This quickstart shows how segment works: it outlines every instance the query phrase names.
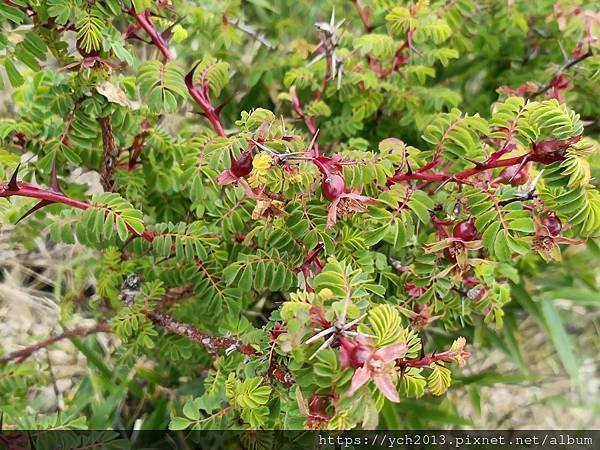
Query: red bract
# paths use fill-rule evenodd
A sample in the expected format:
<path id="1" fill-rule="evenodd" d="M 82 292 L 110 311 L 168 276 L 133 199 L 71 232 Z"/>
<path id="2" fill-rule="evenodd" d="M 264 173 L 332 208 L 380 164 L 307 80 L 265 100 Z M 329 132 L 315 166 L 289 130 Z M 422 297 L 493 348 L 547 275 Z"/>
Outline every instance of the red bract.
<path id="1" fill-rule="evenodd" d="M 277 322 L 274 326 L 270 333 L 271 338 L 274 342 L 278 337 L 283 334 L 287 331 L 286 329 L 281 323 Z"/>
<path id="2" fill-rule="evenodd" d="M 559 74 L 552 82 L 554 88 L 559 89 L 566 89 L 569 85 L 569 81 L 567 77 L 563 74 Z"/>
<path id="3" fill-rule="evenodd" d="M 356 340 L 352 341 L 344 337 L 339 337 L 340 349 L 340 364 L 342 368 L 350 367 L 355 368 L 362 367 L 372 353 L 372 349 L 368 344 L 368 342 L 359 337 Z"/>
<path id="4" fill-rule="evenodd" d="M 529 164 L 525 164 L 520 167 L 516 165 L 505 168 L 500 174 L 498 180 L 500 183 L 513 185 L 514 186 L 518 186 L 526 184 L 529 180 Z"/>
<path id="5" fill-rule="evenodd" d="M 477 239 L 478 235 L 474 222 L 473 218 L 469 218 L 469 219 L 461 222 L 456 225 L 453 231 L 453 237 L 465 241 L 472 241 Z"/>
<path id="6" fill-rule="evenodd" d="M 324 316 L 324 311 L 322 307 L 313 305 L 309 310 L 310 315 L 312 323 L 319 326 L 323 328 L 330 328 L 331 324 Z"/>

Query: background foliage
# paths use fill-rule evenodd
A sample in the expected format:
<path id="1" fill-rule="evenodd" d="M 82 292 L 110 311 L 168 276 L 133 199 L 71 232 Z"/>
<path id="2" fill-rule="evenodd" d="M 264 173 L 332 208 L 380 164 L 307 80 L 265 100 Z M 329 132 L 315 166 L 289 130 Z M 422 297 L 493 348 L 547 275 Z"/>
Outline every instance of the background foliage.
<path id="1" fill-rule="evenodd" d="M 532 318 L 549 335 L 562 368 L 582 394 L 586 379 L 557 298 L 597 312 L 600 202 L 597 185 L 598 155 L 599 15 L 594 1 L 319 1 L 148 1 L 10 0 L 0 3 L 2 84 L 6 103 L 0 125 L 0 216 L 5 224 L 20 221 L 11 239 L 33 250 L 38 236 L 91 249 L 82 266 L 66 268 L 78 282 L 54 289 L 65 334 L 86 357 L 89 369 L 57 411 L 35 408 L 36 387 L 46 383 L 51 370 L 37 371 L 33 354 L 55 342 L 5 351 L 0 363 L 0 402 L 4 423 L 16 428 L 250 428 L 425 428 L 443 425 L 468 425 L 444 395 L 455 378 L 461 386 L 471 386 L 475 404 L 479 386 L 508 379 L 479 367 L 460 368 L 471 353 L 482 358 L 495 347 L 508 354 L 523 381 L 535 378 L 520 350 L 518 322 Z M 388 389 L 373 366 L 386 349 L 395 357 L 383 360 Z M 96 333 L 115 333 L 120 343 L 103 347 Z M 81 315 L 95 319 L 90 328 L 76 324 Z M 370 367 L 365 386 L 357 386 L 358 374 Z M 83 182 L 80 173 L 97 173 L 96 182 Z"/>

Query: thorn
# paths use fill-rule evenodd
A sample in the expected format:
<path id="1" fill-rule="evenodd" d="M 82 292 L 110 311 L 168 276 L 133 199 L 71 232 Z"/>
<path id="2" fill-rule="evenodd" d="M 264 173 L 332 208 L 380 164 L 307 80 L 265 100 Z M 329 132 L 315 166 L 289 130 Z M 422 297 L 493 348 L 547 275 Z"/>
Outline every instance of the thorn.
<path id="1" fill-rule="evenodd" d="M 509 180 L 510 183 L 518 173 L 519 174 L 522 169 L 529 161 L 529 160 L 526 156 L 521 162 L 513 175 Z"/>
<path id="2" fill-rule="evenodd" d="M 435 193 L 436 193 L 441 190 L 444 186 L 452 181 L 456 181 L 456 177 L 452 176 L 443 181 L 436 189 L 434 192 Z"/>
<path id="3" fill-rule="evenodd" d="M 180 17 L 173 23 L 161 33 L 160 37 L 162 38 L 165 43 L 169 43 L 171 36 L 172 38 L 172 29 L 183 20 L 183 17 Z"/>
<path id="4" fill-rule="evenodd" d="M 318 128 L 315 132 L 307 149 L 307 151 L 310 151 L 312 148 L 319 134 L 319 133 L 320 130 Z"/>
<path id="5" fill-rule="evenodd" d="M 193 86 L 193 75 L 197 68 L 200 63 L 200 61 L 198 61 L 186 75 L 184 79 L 185 83 L 188 88 L 192 88 Z"/>
<path id="6" fill-rule="evenodd" d="M 335 337 L 335 334 L 332 334 L 313 354 L 309 357 L 309 361 L 315 358 L 318 354 L 329 346 L 333 341 Z"/>
<path id="7" fill-rule="evenodd" d="M 467 157 L 464 157 L 462 158 L 469 162 L 475 165 L 475 167 L 479 168 L 483 166 L 484 164 L 482 163 Z"/>
<path id="8" fill-rule="evenodd" d="M 322 330 L 310 338 L 305 341 L 304 344 L 310 344 L 323 337 L 327 335 L 335 332 L 335 327 L 330 327 L 323 330 Z"/>
<path id="9" fill-rule="evenodd" d="M 223 108 L 234 98 L 234 93 L 227 98 L 220 104 L 214 108 L 214 110 L 217 115 L 219 115 Z"/>
<path id="10" fill-rule="evenodd" d="M 51 174 L 51 181 L 50 186 L 53 191 L 64 195 L 63 191 L 62 191 L 58 182 L 57 173 L 56 162 L 56 158 L 53 159 Z"/>
<path id="11" fill-rule="evenodd" d="M 324 53 L 320 53 L 310 61 L 309 62 L 307 65 L 307 67 L 312 65 L 316 63 L 325 57 L 327 55 Z"/>
<path id="12" fill-rule="evenodd" d="M 30 215 L 36 211 L 50 204 L 57 203 L 52 201 L 46 200 L 42 200 L 39 202 L 30 209 L 22 216 L 16 221 L 15 225 L 17 224 Z"/>
<path id="13" fill-rule="evenodd" d="M 272 156 L 279 156 L 279 153 L 273 150 L 259 142 L 254 140 L 255 139 L 250 138 L 249 140 L 259 148 L 264 151 L 268 153 Z"/>
<path id="14" fill-rule="evenodd" d="M 21 165 L 21 163 L 19 163 L 15 169 L 8 184 L 8 190 L 11 191 L 18 191 L 19 189 L 17 182 L 17 175 Z"/>

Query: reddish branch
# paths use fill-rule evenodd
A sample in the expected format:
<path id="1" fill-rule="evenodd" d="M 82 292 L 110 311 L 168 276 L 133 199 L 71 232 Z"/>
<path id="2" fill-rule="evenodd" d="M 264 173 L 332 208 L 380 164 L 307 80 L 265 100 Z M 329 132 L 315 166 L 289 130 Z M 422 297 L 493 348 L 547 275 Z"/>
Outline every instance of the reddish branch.
<path id="1" fill-rule="evenodd" d="M 392 184 L 404 181 L 415 180 L 449 182 L 453 181 L 458 183 L 480 172 L 499 167 L 513 166 L 521 163 L 528 156 L 526 155 L 494 161 L 486 164 L 477 165 L 474 167 L 453 175 L 442 173 L 427 173 L 419 170 L 415 172 L 395 175 L 388 180 L 388 184 Z"/>
<path id="2" fill-rule="evenodd" d="M 204 334 L 194 327 L 177 321 L 167 314 L 155 311 L 151 311 L 146 314 L 154 323 L 159 325 L 169 332 L 184 337 L 189 340 L 204 346 L 210 352 L 216 352 L 217 350 L 236 351 L 246 355 L 256 355 L 257 351 L 252 346 L 245 344 L 239 339 L 235 337 L 216 337 Z"/>
<path id="3" fill-rule="evenodd" d="M 532 99 L 546 92 L 552 88 L 555 84 L 557 80 L 559 80 L 563 73 L 589 57 L 593 56 L 591 48 L 587 52 L 578 54 L 559 67 L 550 80 L 541 86 L 534 92 L 529 95 L 528 98 Z"/>
<path id="4" fill-rule="evenodd" d="M 575 136 L 564 141 L 552 139 L 545 140 L 534 144 L 530 152 L 523 155 L 504 159 L 497 159 L 498 152 L 495 152 L 485 163 L 475 163 L 474 167 L 465 170 L 456 174 L 436 173 L 429 173 L 425 170 L 435 166 L 436 161 L 432 162 L 415 172 L 403 173 L 398 173 L 388 179 L 388 185 L 404 181 L 413 180 L 419 180 L 431 182 L 445 182 L 465 183 L 467 179 L 474 175 L 499 167 L 505 167 L 518 165 L 521 166 L 528 162 L 547 164 L 554 162 L 563 160 L 567 148 L 579 140 L 581 136 Z"/>
<path id="5" fill-rule="evenodd" d="M 7 198 L 13 196 L 32 198 L 40 200 L 36 208 L 38 209 L 49 204 L 58 203 L 84 210 L 93 206 L 88 203 L 80 200 L 71 198 L 56 190 L 40 188 L 28 183 L 20 182 L 16 181 L 17 170 L 9 182 L 0 183 L 0 198 Z M 135 236 L 139 236 L 151 243 L 154 238 L 154 234 L 146 230 L 140 234 L 128 226 L 128 230 Z"/>
<path id="6" fill-rule="evenodd" d="M 174 59 L 168 47 L 167 42 L 163 38 L 157 31 L 152 22 L 151 16 L 147 10 L 142 13 L 136 12 L 134 8 L 129 9 L 129 13 L 137 22 L 140 27 L 144 29 L 149 36 L 153 43 L 160 51 L 164 56 L 167 61 Z"/>
<path id="7" fill-rule="evenodd" d="M 316 121 L 315 117 L 310 116 L 306 115 L 303 109 L 297 94 L 296 87 L 292 86 L 289 91 L 292 104 L 297 114 L 302 118 L 306 125 L 310 133 L 314 135 L 317 131 Z"/>
<path id="8" fill-rule="evenodd" d="M 204 81 L 201 86 L 194 86 L 192 81 L 193 73 L 197 65 L 196 65 L 184 80 L 189 93 L 193 99 L 202 110 L 208 119 L 215 131 L 220 136 L 226 136 L 219 117 L 220 108 L 212 106 L 208 93 L 208 84 Z M 152 22 L 150 14 L 147 10 L 142 13 L 137 12 L 131 7 L 129 14 L 134 17 L 140 27 L 144 29 L 149 36 L 152 42 L 161 52 L 167 61 L 172 61 L 174 58 L 168 47 L 166 40 L 158 32 Z"/>
<path id="9" fill-rule="evenodd" d="M 407 31 L 407 37 L 397 50 L 392 61 L 391 67 L 387 69 L 383 70 L 380 69 L 378 73 L 379 77 L 383 79 L 387 78 L 390 74 L 398 70 L 402 66 L 406 64 L 408 60 L 408 54 L 404 54 L 404 49 L 411 49 L 412 45 L 412 30 Z"/>
<path id="10" fill-rule="evenodd" d="M 390 68 L 384 69 L 379 61 L 370 56 L 367 57 L 369 66 L 381 79 L 385 79 L 392 73 L 396 71 L 408 61 L 408 55 L 403 53 L 405 49 L 412 49 L 412 41 L 413 31 L 409 30 L 404 41 L 396 51 Z M 373 30 L 368 11 L 361 5 L 360 0 L 354 0 L 354 4 L 366 32 L 369 33 Z"/>
<path id="11" fill-rule="evenodd" d="M 368 34 L 372 31 L 372 28 L 368 11 L 364 8 L 361 5 L 359 0 L 354 0 L 354 4 L 357 11 L 365 29 Z"/>
<path id="12" fill-rule="evenodd" d="M 198 86 L 193 84 L 193 75 L 198 65 L 197 63 L 186 76 L 184 81 L 189 93 L 194 100 L 201 108 L 216 132 L 220 136 L 225 136 L 225 133 L 219 117 L 220 109 L 213 106 L 210 100 L 209 93 L 209 87 L 207 82 L 203 80 L 202 84 Z"/>
<path id="13" fill-rule="evenodd" d="M 429 367 L 433 364 L 445 362 L 450 362 L 456 360 L 457 357 L 467 357 L 469 354 L 460 349 L 459 351 L 447 351 L 442 353 L 429 355 L 424 356 L 418 359 L 400 360 L 396 360 L 396 365 L 403 369 L 407 367 L 421 368 L 425 368 Z"/>
<path id="14" fill-rule="evenodd" d="M 296 87 L 292 86 L 289 91 L 292 104 L 297 114 L 302 118 L 306 125 L 309 131 L 313 136 L 313 140 L 309 149 L 308 148 L 309 153 L 314 156 L 319 155 L 319 146 L 317 141 L 318 135 L 318 130 L 317 125 L 316 118 L 311 116 L 306 115 L 303 109 L 300 101 L 297 95 Z"/>
<path id="15" fill-rule="evenodd" d="M 186 324 L 176 321 L 168 315 L 157 311 L 146 312 L 149 319 L 169 332 L 184 337 L 193 342 L 201 345 L 206 348 L 209 352 L 214 353 L 218 350 L 237 351 L 246 355 L 257 355 L 256 351 L 252 346 L 243 343 L 238 338 L 232 337 L 216 337 L 204 334 L 191 325 Z M 106 322 L 100 322 L 91 327 L 78 327 L 64 332 L 59 335 L 47 338 L 43 340 L 7 355 L 0 357 L 0 365 L 14 360 L 15 363 L 21 363 L 37 351 L 46 348 L 55 343 L 64 339 L 75 337 L 85 337 L 89 335 L 101 332 L 107 333 L 112 332 L 110 324 Z M 277 365 L 277 372 L 271 375 L 282 382 L 289 383 L 289 376 L 284 376 L 288 373 Z"/>
<path id="16" fill-rule="evenodd" d="M 109 324 L 105 322 L 101 322 L 89 328 L 83 327 L 79 327 L 66 331 L 59 335 L 45 339 L 39 342 L 26 347 L 20 350 L 16 351 L 4 356 L 0 357 L 0 364 L 4 364 L 13 360 L 17 363 L 21 363 L 37 351 L 47 347 L 63 339 L 75 337 L 82 337 L 101 332 L 111 332 L 111 328 Z"/>

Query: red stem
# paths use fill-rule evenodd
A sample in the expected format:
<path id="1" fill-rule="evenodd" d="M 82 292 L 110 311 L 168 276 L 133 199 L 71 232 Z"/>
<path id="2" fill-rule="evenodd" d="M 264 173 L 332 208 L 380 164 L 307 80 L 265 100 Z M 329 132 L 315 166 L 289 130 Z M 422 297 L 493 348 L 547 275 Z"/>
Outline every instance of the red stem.
<path id="1" fill-rule="evenodd" d="M 404 181 L 413 180 L 435 181 L 448 182 L 453 181 L 459 183 L 475 174 L 489 170 L 494 168 L 511 166 L 520 164 L 525 160 L 535 161 L 535 158 L 530 154 L 523 155 L 511 158 L 491 161 L 460 172 L 454 175 L 450 175 L 442 173 L 435 174 L 423 173 L 419 171 L 413 173 L 401 174 L 397 174 L 388 179 L 388 184 L 392 184 Z"/>
<path id="2" fill-rule="evenodd" d="M 0 186 L 0 197 L 9 198 L 7 197 L 16 196 L 32 198 L 46 201 L 52 203 L 59 203 L 80 209 L 85 210 L 91 207 L 91 205 L 83 201 L 68 197 L 60 193 L 49 190 L 42 189 L 28 183 L 18 182 L 16 190 L 11 189 L 7 182 Z M 154 238 L 154 234 L 151 232 L 146 230 L 140 234 L 127 225 L 129 231 L 134 235 L 141 237 L 149 242 L 152 242 Z"/>
<path id="3" fill-rule="evenodd" d="M 220 136 L 226 136 L 224 130 L 217 112 L 210 102 L 210 101 L 198 87 L 193 85 L 186 80 L 186 86 L 191 96 L 194 100 L 201 108 L 213 127 L 216 133 Z"/>
<path id="4" fill-rule="evenodd" d="M 203 111 L 214 129 L 219 136 L 226 136 L 216 108 L 214 108 L 209 99 L 207 93 L 204 93 L 197 87 L 190 84 L 186 81 L 186 85 L 190 94 L 194 100 L 200 107 Z M 167 61 L 171 61 L 174 59 L 165 41 L 155 28 L 150 17 L 146 12 L 142 13 L 138 13 L 133 8 L 128 11 L 136 20 L 139 25 L 144 29 L 151 39 L 153 43 L 161 52 Z M 207 85 L 205 84 L 203 89 L 207 92 Z"/>
<path id="5" fill-rule="evenodd" d="M 135 18 L 137 22 L 146 32 L 149 36 L 153 43 L 161 52 L 164 56 L 167 61 L 173 60 L 173 57 L 169 49 L 167 44 L 164 40 L 156 30 L 149 16 L 147 16 L 145 12 L 143 13 L 138 13 L 132 8 L 129 13 Z"/>
<path id="6" fill-rule="evenodd" d="M 405 64 L 406 60 L 403 60 L 402 53 L 406 48 L 410 48 L 410 42 L 411 38 L 408 36 L 395 53 L 392 63 L 391 67 L 386 70 L 380 70 L 379 75 L 381 79 L 385 79 L 392 73 L 398 70 L 401 66 Z M 408 33 L 412 33 L 410 30 Z"/>
<path id="7" fill-rule="evenodd" d="M 369 15 L 365 8 L 362 7 L 359 0 L 354 0 L 354 4 L 357 11 L 362 22 L 366 32 L 370 33 L 372 31 L 372 27 L 370 21 Z"/>
<path id="8" fill-rule="evenodd" d="M 398 366 L 403 367 L 407 367 L 424 368 L 429 367 L 433 364 L 439 362 L 447 362 L 453 360 L 460 353 L 457 351 L 448 351 L 442 353 L 423 356 L 422 358 L 409 360 L 397 360 L 396 362 Z"/>

